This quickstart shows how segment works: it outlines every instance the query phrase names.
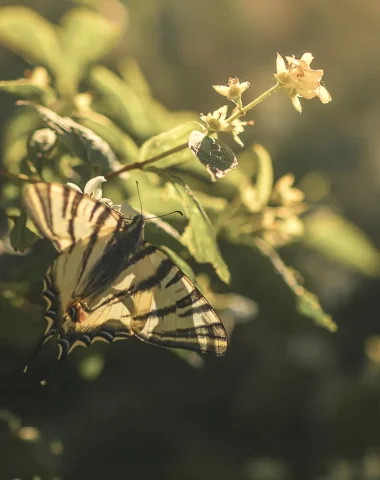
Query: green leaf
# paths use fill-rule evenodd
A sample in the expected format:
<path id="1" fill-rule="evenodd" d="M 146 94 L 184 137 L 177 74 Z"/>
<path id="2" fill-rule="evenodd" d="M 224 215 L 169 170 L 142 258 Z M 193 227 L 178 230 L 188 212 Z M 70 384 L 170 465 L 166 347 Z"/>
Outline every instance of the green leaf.
<path id="1" fill-rule="evenodd" d="M 14 225 L 10 233 L 10 240 L 11 244 L 15 251 L 20 251 L 22 252 L 31 246 L 40 238 L 32 232 L 26 225 L 27 220 L 27 216 L 24 211 L 20 216 L 16 217 L 12 216 L 9 216 L 10 219 L 14 221 Z"/>
<path id="2" fill-rule="evenodd" d="M 316 296 L 304 288 L 304 287 L 300 282 L 300 274 L 294 270 L 286 266 L 279 255 L 277 253 L 268 243 L 261 239 L 255 239 L 254 244 L 261 254 L 267 258 L 272 266 L 282 278 L 286 284 L 295 295 L 296 307 L 300 313 L 314 320 L 314 322 L 320 326 L 325 328 L 331 332 L 335 332 L 337 330 L 337 326 L 330 315 L 324 312 Z"/>
<path id="3" fill-rule="evenodd" d="M 0 43 L 6 46 L 13 51 L 21 55 L 31 63 L 44 66 L 53 72 L 59 71 L 62 60 L 62 53 L 53 25 L 37 13 L 30 9 L 19 6 L 8 6 L 0 8 Z"/>
<path id="4" fill-rule="evenodd" d="M 306 217 L 304 221 L 305 227 L 305 233 L 302 241 L 309 247 L 317 251 L 326 257 L 342 264 L 364 275 L 373 276 L 380 276 L 380 253 L 371 242 L 365 233 L 353 224 L 339 215 L 326 208 Z"/>
<path id="5" fill-rule="evenodd" d="M 265 148 L 257 144 L 253 146 L 253 150 L 257 156 L 258 162 L 258 166 L 256 184 L 255 183 L 256 196 L 258 204 L 258 211 L 262 210 L 268 203 L 272 193 L 273 185 L 273 171 L 272 160 L 268 152 Z"/>
<path id="6" fill-rule="evenodd" d="M 154 168 L 150 169 L 155 172 L 163 178 L 172 187 L 171 191 L 176 200 L 182 204 L 188 223 L 181 237 L 181 243 L 186 246 L 191 254 L 198 263 L 210 263 L 214 268 L 217 274 L 222 281 L 228 284 L 230 280 L 230 273 L 227 266 L 222 257 L 218 246 L 214 229 L 206 213 L 189 186 L 182 182 L 182 180 L 166 171 Z"/>
<path id="7" fill-rule="evenodd" d="M 59 38 L 69 69 L 69 75 L 72 76 L 74 83 L 76 83 L 89 65 L 98 61 L 110 51 L 120 37 L 121 31 L 116 25 L 105 18 L 100 14 L 92 10 L 84 8 L 76 8 L 71 10 L 63 17 L 59 34 Z"/>
<path id="8" fill-rule="evenodd" d="M 153 163 L 156 168 L 167 168 L 179 165 L 179 164 L 189 160 L 193 160 L 193 156 L 190 149 L 188 148 L 187 143 L 190 133 L 196 129 L 202 129 L 201 123 L 195 122 L 189 122 L 178 126 L 168 131 L 155 136 L 151 138 L 141 146 L 139 157 L 139 161 L 142 162 L 154 157 L 161 155 L 170 150 L 178 147 L 178 151 L 159 160 Z"/>
<path id="9" fill-rule="evenodd" d="M 151 90 L 150 86 L 141 69 L 136 59 L 130 57 L 124 59 L 121 63 L 119 67 L 119 71 L 122 77 L 127 84 L 131 86 L 137 95 L 147 98 L 151 98 Z"/>
<path id="10" fill-rule="evenodd" d="M 85 115 L 77 116 L 76 120 L 83 126 L 90 129 L 105 140 L 111 147 L 123 164 L 129 164 L 138 161 L 139 149 L 137 145 L 131 138 L 109 119 L 103 115 L 94 112 L 90 112 Z"/>
<path id="11" fill-rule="evenodd" d="M 88 79 L 89 86 L 94 89 L 98 97 L 98 102 L 94 104 L 99 112 L 104 114 L 109 117 L 125 131 L 141 138 L 148 138 L 153 134 L 148 112 L 146 110 L 145 105 L 129 85 L 128 85 L 119 77 L 105 67 L 101 66 L 97 66 L 91 69 Z"/>
<path id="12" fill-rule="evenodd" d="M 50 88 L 44 88 L 41 86 L 35 84 L 28 79 L 18 79 L 20 80 L 8 81 L 0 81 L 0 91 L 4 91 L 13 94 L 19 98 L 21 98 L 33 101 L 47 105 L 55 101 L 56 97 L 54 91 Z"/>
<path id="13" fill-rule="evenodd" d="M 98 166 L 103 170 L 107 171 L 109 169 L 116 170 L 122 167 L 109 145 L 109 144 L 89 129 L 82 126 L 69 118 L 63 118 L 48 108 L 39 106 L 29 102 L 22 101 L 17 104 L 28 106 L 34 109 L 39 115 L 49 129 L 50 128 L 57 134 L 58 138 L 66 147 L 69 151 L 81 159 L 93 166 Z"/>
<path id="14" fill-rule="evenodd" d="M 8 171 L 15 174 L 20 173 L 21 165 L 22 161 L 27 154 L 27 139 L 31 136 L 32 132 L 41 126 L 40 120 L 34 111 L 22 112 L 18 109 L 16 109 L 15 113 L 5 126 L 3 138 L 3 163 Z"/>

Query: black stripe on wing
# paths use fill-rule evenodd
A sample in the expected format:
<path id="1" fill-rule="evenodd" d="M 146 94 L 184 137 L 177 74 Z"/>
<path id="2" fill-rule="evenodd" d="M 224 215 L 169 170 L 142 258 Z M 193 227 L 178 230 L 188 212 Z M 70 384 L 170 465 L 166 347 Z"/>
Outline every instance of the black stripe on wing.
<path id="1" fill-rule="evenodd" d="M 168 288 L 182 280 L 182 279 L 185 275 L 179 270 L 178 270 L 171 280 L 165 285 L 165 288 Z"/>
<path id="2" fill-rule="evenodd" d="M 169 348 L 180 348 L 188 350 L 197 351 L 203 353 L 210 353 L 219 356 L 225 353 L 227 346 L 227 338 L 225 330 L 220 323 L 214 323 L 208 325 L 181 329 L 177 329 L 172 331 L 160 332 L 151 331 L 148 336 L 136 334 L 137 338 L 152 344 Z"/>
<path id="3" fill-rule="evenodd" d="M 171 260 L 165 258 L 160 264 L 157 269 L 155 273 L 150 276 L 145 278 L 135 285 L 130 294 L 135 294 L 141 292 L 149 290 L 161 284 L 161 283 L 167 276 L 173 268 L 173 264 Z"/>
<path id="4" fill-rule="evenodd" d="M 70 217 L 68 220 L 68 229 L 72 244 L 69 248 L 68 252 L 71 253 L 74 247 L 75 247 L 76 241 L 74 229 L 74 223 L 78 207 L 84 196 L 80 195 L 75 195 L 74 199 L 73 200 L 70 213 Z"/>
<path id="5" fill-rule="evenodd" d="M 66 217 L 66 213 L 69 201 L 70 194 L 70 190 L 68 188 L 64 188 L 63 191 L 63 197 L 62 214 L 62 218 L 64 218 Z"/>
<path id="6" fill-rule="evenodd" d="M 123 217 L 120 217 L 120 229 L 115 228 L 115 232 L 111 240 L 108 244 L 103 254 L 92 268 L 88 275 L 88 279 L 84 288 L 81 294 L 81 298 L 87 298 L 99 295 L 109 287 L 124 270 L 138 261 L 140 256 L 143 258 L 151 252 L 151 248 L 144 248 L 140 249 L 144 221 L 143 216 L 139 215 L 134 217 L 132 223 L 122 228 Z"/>
<path id="7" fill-rule="evenodd" d="M 81 269 L 78 278 L 77 282 L 79 283 L 87 267 L 88 262 L 99 235 L 99 232 L 108 218 L 111 216 L 110 209 L 103 207 L 104 209 L 97 219 L 94 228 L 93 232 L 90 237 L 88 244 L 83 255 Z M 95 209 L 99 208 L 100 203 L 95 206 L 91 215 L 93 214 Z M 122 218 L 119 219 L 122 221 Z"/>

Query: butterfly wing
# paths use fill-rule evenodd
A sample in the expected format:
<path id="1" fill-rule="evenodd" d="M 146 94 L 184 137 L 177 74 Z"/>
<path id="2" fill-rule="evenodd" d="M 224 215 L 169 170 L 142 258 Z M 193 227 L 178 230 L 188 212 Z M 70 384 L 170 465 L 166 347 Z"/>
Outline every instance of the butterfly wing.
<path id="1" fill-rule="evenodd" d="M 133 305 L 132 331 L 142 340 L 159 346 L 192 350 L 202 353 L 211 353 L 219 356 L 225 354 L 227 347 L 227 335 L 223 325 L 213 309 L 202 294 L 181 270 L 161 251 L 156 250 L 146 257 L 136 265 Z"/>
<path id="2" fill-rule="evenodd" d="M 98 202 L 68 187 L 62 185 L 39 182 L 27 187 L 24 194 L 24 202 L 27 212 L 42 235 L 51 241 L 60 254 L 49 269 L 44 279 L 43 296 L 46 302 L 46 312 L 47 328 L 45 334 L 45 340 L 55 333 L 60 326 L 65 312 L 70 304 L 80 291 L 94 265 L 99 261 L 108 245 L 113 241 L 117 232 L 122 228 L 123 218 L 115 212 Z"/>
<path id="3" fill-rule="evenodd" d="M 227 334 L 221 322 L 208 302 L 194 285 L 166 255 L 147 242 L 143 242 L 140 248 L 132 253 L 125 268 L 102 295 L 95 295 L 87 300 L 86 310 L 83 314 L 83 321 L 77 322 L 68 321 L 64 323 L 58 343 L 60 347 L 60 358 L 62 359 L 78 345 L 88 345 L 99 340 L 110 342 L 121 339 L 127 339 L 134 335 L 141 340 L 161 347 L 180 348 L 218 355 L 223 355 L 227 348 Z"/>
<path id="4" fill-rule="evenodd" d="M 165 254 L 149 243 L 136 241 L 143 224 L 142 216 L 137 216 L 129 226 L 124 225 L 124 218 L 98 202 L 67 187 L 40 182 L 28 187 L 23 197 L 28 213 L 42 234 L 53 243 L 60 254 L 55 261 L 45 277 L 43 295 L 47 304 L 45 317 L 49 324 L 43 340 L 58 332 L 59 356 L 61 360 L 78 345 L 88 345 L 98 340 L 110 342 L 135 335 L 141 340 L 160 346 L 193 350 L 203 353 L 224 354 L 227 347 L 227 337 L 224 327 L 210 305 L 199 291 Z M 137 235 L 132 234 L 135 228 Z"/>

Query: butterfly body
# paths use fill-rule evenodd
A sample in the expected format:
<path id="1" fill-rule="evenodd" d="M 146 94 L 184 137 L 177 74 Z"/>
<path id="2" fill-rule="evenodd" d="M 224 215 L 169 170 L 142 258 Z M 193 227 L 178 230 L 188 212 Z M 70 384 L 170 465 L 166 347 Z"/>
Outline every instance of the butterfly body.
<path id="1" fill-rule="evenodd" d="M 111 342 L 135 336 L 142 340 L 159 346 L 190 349 L 203 353 L 224 354 L 227 347 L 227 337 L 222 323 L 201 293 L 167 256 L 153 245 L 143 239 L 144 217 L 137 214 L 128 224 L 124 217 L 106 206 L 72 189 L 61 185 L 41 182 L 28 186 L 23 197 L 29 215 L 43 236 L 52 242 L 59 254 L 45 276 L 42 294 L 46 304 L 45 313 L 47 328 L 41 343 L 58 334 L 59 356 L 61 360 L 78 345 L 88 346 L 97 341 Z"/>

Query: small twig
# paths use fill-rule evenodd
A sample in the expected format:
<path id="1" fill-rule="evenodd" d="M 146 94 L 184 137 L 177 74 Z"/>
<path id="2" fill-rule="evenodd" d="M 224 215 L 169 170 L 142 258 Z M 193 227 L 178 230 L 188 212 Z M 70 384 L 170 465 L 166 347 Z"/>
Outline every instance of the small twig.
<path id="1" fill-rule="evenodd" d="M 117 176 L 125 172 L 136 169 L 142 169 L 147 166 L 161 159 L 178 152 L 188 147 L 188 143 L 185 143 L 166 151 L 151 158 L 145 160 L 141 162 L 135 162 L 120 169 L 116 171 L 110 172 L 104 176 L 108 179 Z"/>
<path id="2" fill-rule="evenodd" d="M 30 183 L 37 183 L 41 181 L 42 180 L 35 179 L 27 176 L 23 174 L 13 174 L 4 170 L 0 169 L 0 175 L 2 175 L 15 180 L 18 180 Z"/>

